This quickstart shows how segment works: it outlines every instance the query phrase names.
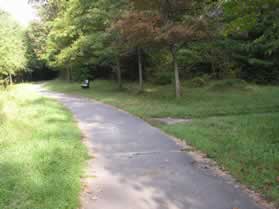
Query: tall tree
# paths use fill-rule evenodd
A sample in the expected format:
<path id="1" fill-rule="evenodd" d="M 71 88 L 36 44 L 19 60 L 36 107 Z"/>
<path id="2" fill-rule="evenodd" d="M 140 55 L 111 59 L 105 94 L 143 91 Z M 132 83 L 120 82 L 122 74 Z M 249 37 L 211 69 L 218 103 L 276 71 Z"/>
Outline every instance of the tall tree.
<path id="1" fill-rule="evenodd" d="M 25 69 L 26 60 L 25 56 L 24 33 L 22 29 L 12 17 L 8 14 L 6 12 L 0 11 L 0 76 L 9 76 L 10 84 L 14 83 L 12 77 Z"/>
<path id="2" fill-rule="evenodd" d="M 279 63 L 278 59 L 279 53 L 279 40 L 278 36 L 279 32 L 279 10 L 278 12 L 279 4 L 279 0 L 259 0 L 249 1 L 231 0 L 229 1 L 224 1 L 223 5 L 224 9 L 224 17 L 226 41 L 228 46 L 233 53 L 231 54 L 241 70 L 241 76 L 246 79 L 262 83 L 279 83 L 279 72 L 278 67 Z"/>
<path id="3" fill-rule="evenodd" d="M 66 72 L 67 78 L 70 79 L 72 70 L 78 69 L 82 69 L 86 66 L 95 65 L 105 65 L 109 63 L 108 61 L 111 57 L 111 49 L 108 44 L 109 34 L 107 29 L 110 25 L 113 16 L 120 12 L 120 8 L 125 0 L 121 0 L 116 2 L 112 0 L 100 0 L 94 1 L 85 0 L 81 1 L 77 0 L 69 0 L 63 7 L 59 7 L 58 11 L 52 20 L 48 20 L 48 24 L 50 30 L 47 42 L 47 50 L 45 54 L 45 57 L 49 65 L 55 68 L 59 68 Z M 62 0 L 53 1 L 52 2 L 61 2 Z M 50 8 L 48 7 L 44 6 L 43 8 Z"/>
<path id="4" fill-rule="evenodd" d="M 26 52 L 27 63 L 26 67 L 30 73 L 32 78 L 30 79 L 34 80 L 33 76 L 34 72 L 37 75 L 38 79 L 46 77 L 48 77 L 45 73 L 49 72 L 46 64 L 46 60 L 43 57 L 45 50 L 46 43 L 48 32 L 46 27 L 40 22 L 32 22 L 28 27 L 25 32 L 25 36 Z"/>
<path id="5" fill-rule="evenodd" d="M 148 11 L 157 14 L 161 18 L 156 21 L 154 32 L 155 36 L 152 36 L 156 42 L 161 44 L 169 49 L 172 55 L 173 61 L 173 66 L 175 78 L 175 82 L 176 96 L 179 97 L 181 96 L 181 92 L 179 71 L 179 67 L 177 61 L 177 53 L 178 49 L 186 43 L 202 39 L 208 36 L 207 28 L 207 24 L 202 15 L 201 16 L 202 6 L 206 0 L 195 1 L 191 0 L 153 0 L 149 1 L 145 0 L 130 0 L 133 4 L 136 9 L 142 11 Z"/>
<path id="6" fill-rule="evenodd" d="M 142 11 L 129 11 L 118 20 L 114 25 L 114 29 L 118 31 L 121 37 L 123 45 L 124 43 L 127 48 L 136 49 L 138 60 L 139 85 L 139 91 L 144 91 L 143 82 L 143 49 L 148 46 L 152 45 L 154 41 L 158 28 L 159 20 L 160 20 L 159 16 L 154 14 Z"/>
<path id="7" fill-rule="evenodd" d="M 172 55 L 173 62 L 173 66 L 175 78 L 175 82 L 176 96 L 178 99 L 181 95 L 180 79 L 179 72 L 179 67 L 177 61 L 177 53 L 180 47 L 187 43 L 202 39 L 207 37 L 208 36 L 207 29 L 207 24 L 201 19 L 193 19 L 189 20 L 184 22 L 177 23 L 173 22 L 167 23 L 162 27 L 161 28 L 160 32 L 158 33 L 157 40 L 165 45 L 169 48 Z"/>

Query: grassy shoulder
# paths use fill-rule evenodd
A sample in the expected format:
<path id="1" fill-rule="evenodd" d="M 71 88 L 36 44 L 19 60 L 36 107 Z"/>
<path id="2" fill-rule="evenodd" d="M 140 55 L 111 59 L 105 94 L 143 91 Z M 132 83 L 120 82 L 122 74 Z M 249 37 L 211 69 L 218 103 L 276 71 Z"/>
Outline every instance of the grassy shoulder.
<path id="1" fill-rule="evenodd" d="M 279 175 L 279 113 L 262 114 L 222 117 L 214 117 L 203 119 L 194 119 L 192 123 L 169 125 L 161 125 L 160 128 L 170 134 L 187 141 L 187 143 L 200 150 L 218 162 L 218 164 L 227 170 L 241 182 L 244 183 L 254 190 L 263 193 L 265 198 L 279 205 L 279 189 L 278 191 L 279 182 L 276 180 Z"/>
<path id="2" fill-rule="evenodd" d="M 231 88 L 225 89 L 219 84 L 202 88 L 184 88 L 183 98 L 176 100 L 173 93 L 174 91 L 171 86 L 155 86 L 150 84 L 146 84 L 144 93 L 140 94 L 137 93 L 137 84 L 125 84 L 125 88 L 121 91 L 116 90 L 116 84 L 110 81 L 97 81 L 92 84 L 92 88 L 88 90 L 84 90 L 80 89 L 80 85 L 76 83 L 69 83 L 58 81 L 54 81 L 45 85 L 51 90 L 80 95 L 95 99 L 115 106 L 148 120 L 153 117 L 186 117 L 194 118 L 193 123 L 188 123 L 172 125 L 158 125 L 161 129 L 183 140 L 206 153 L 210 157 L 214 159 L 240 181 L 256 191 L 260 192 L 268 199 L 279 205 L 279 194 L 278 189 L 279 183 L 277 179 L 279 173 L 279 87 L 265 86 L 257 86 L 253 85 L 245 87 L 245 89 Z M 214 88 L 218 85 L 218 89 Z"/>
<path id="3" fill-rule="evenodd" d="M 32 208 L 41 209 L 75 209 L 79 207 L 79 194 L 81 189 L 80 180 L 87 156 L 85 147 L 81 142 L 81 134 L 74 121 L 72 115 L 59 104 L 51 100 L 41 97 L 32 91 L 32 85 L 17 85 L 6 91 L 0 91 L 0 193 L 0 208 L 13 208 L 28 209 Z"/>

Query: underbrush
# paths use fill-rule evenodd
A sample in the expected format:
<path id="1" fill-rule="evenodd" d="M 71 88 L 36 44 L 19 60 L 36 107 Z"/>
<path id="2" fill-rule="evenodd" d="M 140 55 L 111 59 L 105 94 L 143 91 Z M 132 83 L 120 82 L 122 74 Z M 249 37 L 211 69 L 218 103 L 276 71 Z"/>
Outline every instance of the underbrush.
<path id="1" fill-rule="evenodd" d="M 247 91 L 253 89 L 251 88 L 250 88 L 249 84 L 244 81 L 245 80 L 235 79 L 229 79 L 231 80 L 227 80 L 219 81 L 214 84 L 210 87 L 210 90 L 215 91 L 223 91 L 234 90 Z"/>

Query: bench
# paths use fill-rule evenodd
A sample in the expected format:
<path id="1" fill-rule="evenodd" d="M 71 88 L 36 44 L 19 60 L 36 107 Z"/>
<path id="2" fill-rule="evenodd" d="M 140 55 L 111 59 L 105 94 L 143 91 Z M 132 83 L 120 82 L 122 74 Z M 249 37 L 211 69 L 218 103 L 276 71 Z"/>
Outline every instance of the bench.
<path id="1" fill-rule="evenodd" d="M 90 81 L 88 80 L 84 80 L 82 84 L 81 85 L 82 88 L 85 89 L 89 89 L 90 87 Z"/>

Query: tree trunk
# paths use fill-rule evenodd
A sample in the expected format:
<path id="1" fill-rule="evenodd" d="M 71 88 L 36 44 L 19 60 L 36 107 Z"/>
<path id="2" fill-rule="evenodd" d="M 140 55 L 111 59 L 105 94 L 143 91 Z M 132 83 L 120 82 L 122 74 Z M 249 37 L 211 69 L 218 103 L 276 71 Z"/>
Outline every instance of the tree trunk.
<path id="1" fill-rule="evenodd" d="M 65 71 L 66 75 L 65 74 L 66 80 L 67 81 L 69 82 L 70 80 L 70 76 L 71 78 L 70 73 L 70 69 L 67 67 Z"/>
<path id="2" fill-rule="evenodd" d="M 176 97 L 179 98 L 181 97 L 181 92 L 180 79 L 178 66 L 177 61 L 177 51 L 175 46 L 172 46 L 171 49 L 173 60 L 173 65 L 175 77 L 175 85 Z"/>
<path id="3" fill-rule="evenodd" d="M 122 87 L 122 77 L 121 72 L 120 59 L 121 58 L 117 57 L 116 66 L 117 80 L 118 84 L 118 88 L 121 89 Z"/>
<path id="4" fill-rule="evenodd" d="M 13 78 L 11 73 L 9 73 L 9 84 L 12 85 L 13 85 Z"/>
<path id="5" fill-rule="evenodd" d="M 73 80 L 72 71 L 72 66 L 70 66 L 69 69 L 69 81 L 71 82 Z"/>
<path id="6" fill-rule="evenodd" d="M 144 88 L 143 87 L 143 70 L 142 57 L 142 53 L 140 48 L 137 49 L 138 59 L 138 64 L 139 80 L 139 91 L 142 92 L 143 92 Z"/>

